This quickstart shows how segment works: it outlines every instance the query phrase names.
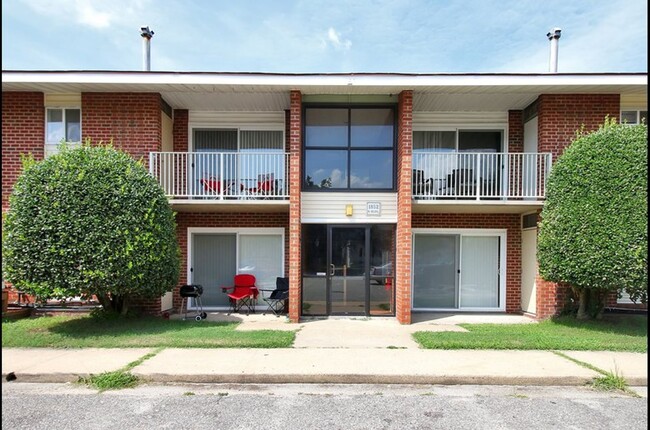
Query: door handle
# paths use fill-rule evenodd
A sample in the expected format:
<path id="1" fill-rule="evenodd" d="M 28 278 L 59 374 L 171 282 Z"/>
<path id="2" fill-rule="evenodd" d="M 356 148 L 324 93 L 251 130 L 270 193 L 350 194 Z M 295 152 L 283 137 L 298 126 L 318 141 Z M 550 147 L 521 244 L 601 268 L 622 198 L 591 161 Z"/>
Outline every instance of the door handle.
<path id="1" fill-rule="evenodd" d="M 330 270 L 331 268 L 330 276 L 335 276 L 335 266 L 334 264 L 330 264 Z"/>

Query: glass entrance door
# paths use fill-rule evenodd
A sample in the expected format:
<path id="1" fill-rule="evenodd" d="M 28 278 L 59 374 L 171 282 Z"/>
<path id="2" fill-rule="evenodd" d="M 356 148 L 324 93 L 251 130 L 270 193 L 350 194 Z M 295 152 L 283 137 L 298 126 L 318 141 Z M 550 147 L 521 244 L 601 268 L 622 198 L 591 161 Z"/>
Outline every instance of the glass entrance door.
<path id="1" fill-rule="evenodd" d="M 302 286 L 302 315 L 394 315 L 394 289 L 393 258 L 395 225 L 352 226 L 320 225 L 303 225 L 302 234 L 303 243 Z"/>
<path id="2" fill-rule="evenodd" d="M 335 315 L 339 314 L 348 315 L 358 314 L 364 316 L 367 312 L 366 293 L 368 260 L 367 227 L 330 227 L 331 240 L 329 273 L 331 314 Z"/>

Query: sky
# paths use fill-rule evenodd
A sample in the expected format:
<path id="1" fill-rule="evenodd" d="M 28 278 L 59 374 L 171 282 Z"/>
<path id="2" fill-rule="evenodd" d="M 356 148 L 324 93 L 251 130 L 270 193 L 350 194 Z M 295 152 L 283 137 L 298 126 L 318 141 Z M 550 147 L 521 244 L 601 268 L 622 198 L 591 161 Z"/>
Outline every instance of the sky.
<path id="1" fill-rule="evenodd" d="M 2 70 L 109 70 L 138 71 L 143 69 L 141 27 L 148 26 L 155 32 L 150 45 L 152 71 L 321 73 L 391 72 L 396 73 L 543 73 L 549 70 L 549 42 L 546 35 L 554 26 L 562 29 L 558 59 L 558 72 L 648 72 L 648 46 L 647 0 L 324 0 L 2 0 Z"/>

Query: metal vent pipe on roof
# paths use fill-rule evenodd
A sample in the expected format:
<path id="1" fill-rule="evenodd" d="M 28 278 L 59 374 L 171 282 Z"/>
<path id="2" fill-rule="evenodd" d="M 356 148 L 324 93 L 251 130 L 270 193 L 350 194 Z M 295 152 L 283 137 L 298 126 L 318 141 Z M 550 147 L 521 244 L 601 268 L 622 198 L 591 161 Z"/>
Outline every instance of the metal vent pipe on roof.
<path id="1" fill-rule="evenodd" d="M 150 71 L 150 41 L 154 33 L 148 26 L 142 26 L 140 30 L 141 30 L 141 34 L 143 42 L 143 53 L 142 51 L 143 59 L 142 57 L 143 65 L 143 71 Z"/>
<path id="2" fill-rule="evenodd" d="M 558 67 L 558 58 L 559 40 L 561 36 L 561 28 L 554 28 L 546 35 L 550 41 L 550 49 L 549 72 L 552 73 L 557 73 Z"/>

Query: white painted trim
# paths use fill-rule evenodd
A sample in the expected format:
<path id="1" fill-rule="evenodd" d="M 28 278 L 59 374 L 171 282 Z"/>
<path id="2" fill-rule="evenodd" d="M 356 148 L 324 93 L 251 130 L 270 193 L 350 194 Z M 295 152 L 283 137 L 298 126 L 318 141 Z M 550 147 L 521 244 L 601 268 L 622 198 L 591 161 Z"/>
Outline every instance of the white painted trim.
<path id="1" fill-rule="evenodd" d="M 238 272 L 239 264 L 239 239 L 240 235 L 252 235 L 256 234 L 263 235 L 277 235 L 281 236 L 282 249 L 281 256 L 281 269 L 283 276 L 285 271 L 285 229 L 280 227 L 262 228 L 234 227 L 187 227 L 187 259 L 186 263 L 187 275 L 187 284 L 193 284 L 193 275 L 191 271 L 192 265 L 192 256 L 193 234 L 208 234 L 212 233 L 235 234 L 236 238 L 235 262 L 236 266 L 236 272 Z M 188 302 L 188 309 L 193 310 L 197 309 L 193 299 Z M 223 310 L 228 308 L 222 307 L 208 307 L 204 306 L 203 308 L 209 310 Z M 262 308 L 258 306 L 256 310 Z"/>
<path id="2" fill-rule="evenodd" d="M 410 307 L 413 312 L 426 311 L 472 312 L 506 312 L 506 305 L 507 253 L 507 229 L 479 229 L 435 228 L 415 228 L 411 230 L 412 243 L 411 246 L 411 296 Z M 497 308 L 460 308 L 460 303 L 458 309 L 439 308 L 419 308 L 415 309 L 413 305 L 414 296 L 413 291 L 414 287 L 414 276 L 415 272 L 414 268 L 415 234 L 426 235 L 434 235 L 438 234 L 455 235 L 466 236 L 498 236 L 500 239 L 499 262 L 500 260 L 499 281 L 499 302 L 501 305 Z M 460 287 L 462 282 L 461 273 L 458 280 L 459 292 L 460 297 Z M 462 259 L 462 239 L 460 247 L 459 260 Z"/>
<path id="3" fill-rule="evenodd" d="M 351 86 L 401 86 L 405 88 L 414 88 L 432 86 L 470 86 L 470 87 L 511 85 L 516 86 L 551 86 L 610 85 L 619 86 L 632 85 L 647 86 L 647 73 L 576 74 L 551 73 L 537 74 L 449 74 L 433 75 L 411 74 L 279 74 L 249 73 L 245 74 L 231 73 L 154 72 L 124 72 L 94 71 L 62 72 L 24 71 L 2 71 L 2 84 L 15 83 L 64 83 L 169 85 L 248 86 L 262 85 L 273 86 L 290 86 L 299 90 L 303 87 L 316 86 L 346 87 Z M 191 88 L 194 92 L 202 88 Z"/>
<path id="4" fill-rule="evenodd" d="M 387 217 L 383 218 L 377 217 L 379 218 L 365 218 L 361 219 L 345 218 L 334 218 L 330 219 L 326 218 L 319 218 L 313 219 L 311 218 L 301 221 L 301 224 L 368 224 L 393 224 L 397 223 L 397 217 Z"/>
<path id="5" fill-rule="evenodd" d="M 413 228 L 411 230 L 413 234 L 461 234 L 476 236 L 492 236 L 500 234 L 506 234 L 508 229 L 483 229 L 461 228 Z"/>

